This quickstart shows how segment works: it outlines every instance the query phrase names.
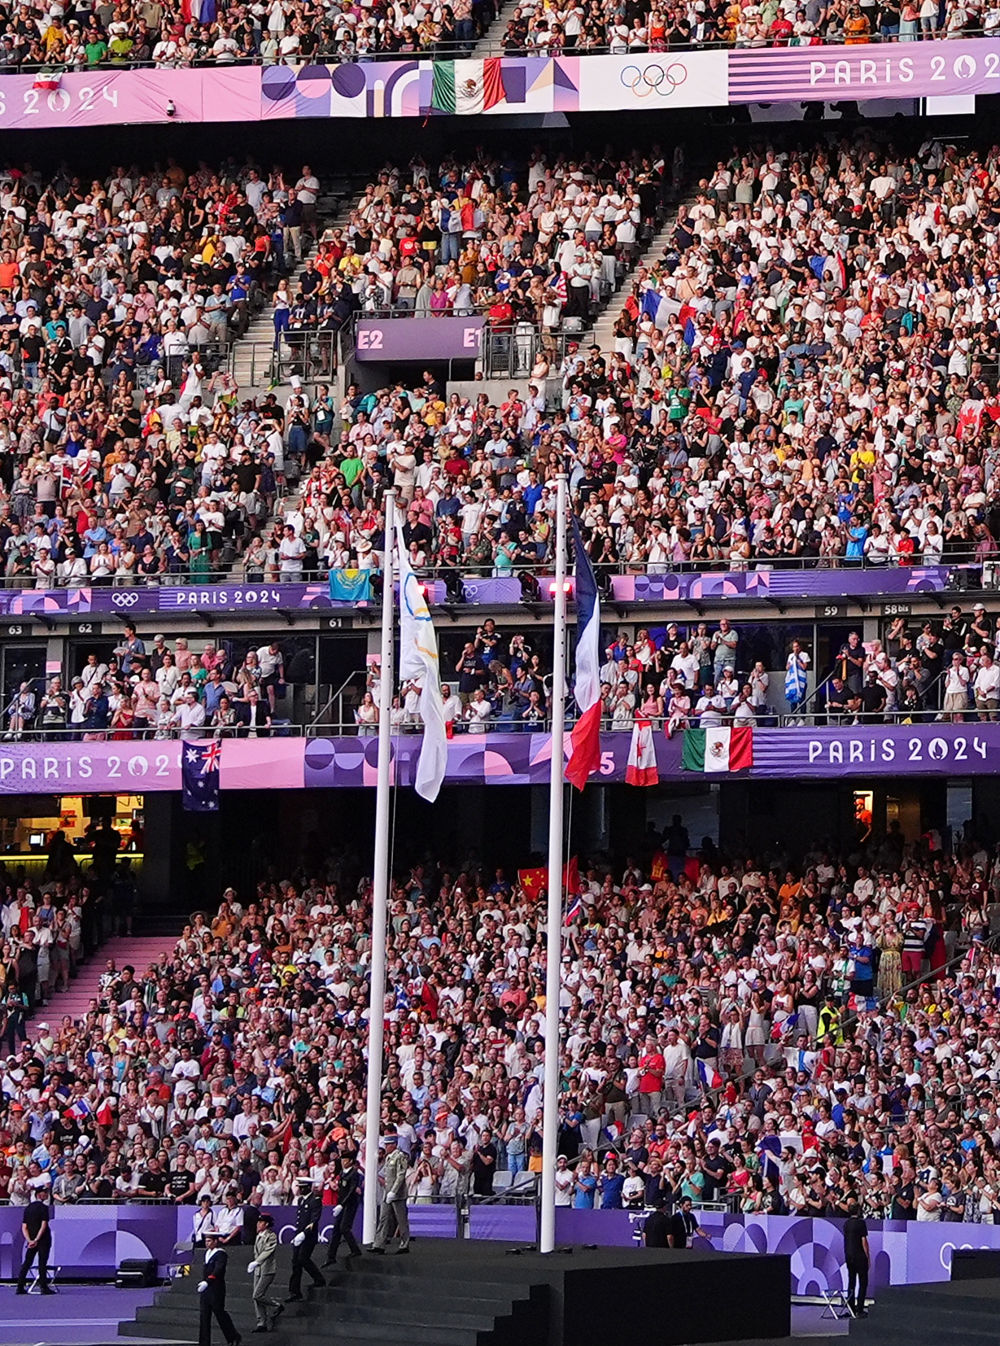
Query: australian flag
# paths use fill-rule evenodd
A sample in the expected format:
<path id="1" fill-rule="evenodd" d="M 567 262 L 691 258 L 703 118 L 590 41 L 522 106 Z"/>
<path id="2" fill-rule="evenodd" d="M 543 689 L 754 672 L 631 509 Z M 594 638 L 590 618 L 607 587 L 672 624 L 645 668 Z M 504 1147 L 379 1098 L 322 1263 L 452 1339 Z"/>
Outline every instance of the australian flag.
<path id="1" fill-rule="evenodd" d="M 216 740 L 201 742 L 182 742 L 182 794 L 183 808 L 187 811 L 214 812 L 219 810 L 221 744 Z"/>

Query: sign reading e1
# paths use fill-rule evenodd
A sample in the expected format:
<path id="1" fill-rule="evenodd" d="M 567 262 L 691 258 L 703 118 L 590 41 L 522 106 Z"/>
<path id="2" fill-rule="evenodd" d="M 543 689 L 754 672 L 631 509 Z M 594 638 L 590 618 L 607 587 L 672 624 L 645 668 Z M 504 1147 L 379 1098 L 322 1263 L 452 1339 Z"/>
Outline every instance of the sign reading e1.
<path id="1" fill-rule="evenodd" d="M 355 358 L 360 362 L 467 360 L 472 361 L 478 358 L 484 322 L 483 317 L 412 318 L 402 316 L 386 320 L 362 320 L 357 323 L 355 338 Z"/>

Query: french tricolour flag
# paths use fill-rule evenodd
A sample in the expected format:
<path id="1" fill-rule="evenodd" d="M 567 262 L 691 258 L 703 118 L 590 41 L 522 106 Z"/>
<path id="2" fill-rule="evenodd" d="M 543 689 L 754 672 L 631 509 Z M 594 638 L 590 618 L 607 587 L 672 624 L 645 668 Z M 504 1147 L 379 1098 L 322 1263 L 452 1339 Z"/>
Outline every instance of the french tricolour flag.
<path id="1" fill-rule="evenodd" d="M 652 320 L 657 330 L 666 330 L 670 325 L 672 320 L 680 314 L 681 304 L 675 299 L 664 296 L 655 289 L 651 287 L 644 292 L 642 302 L 642 310 L 644 315 Z"/>
<path id="2" fill-rule="evenodd" d="M 600 765 L 600 724 L 601 720 L 600 669 L 600 610 L 596 579 L 580 533 L 578 521 L 574 516 L 572 522 L 575 556 L 575 591 L 577 606 L 577 637 L 575 661 L 576 673 L 574 690 L 580 716 L 571 733 L 571 751 L 565 774 L 568 781 L 582 791 L 588 778 Z"/>
<path id="3" fill-rule="evenodd" d="M 697 1064 L 697 1069 L 700 1082 L 707 1089 L 717 1089 L 721 1087 L 723 1082 L 719 1073 L 714 1067 L 710 1066 L 702 1059 L 698 1059 Z"/>

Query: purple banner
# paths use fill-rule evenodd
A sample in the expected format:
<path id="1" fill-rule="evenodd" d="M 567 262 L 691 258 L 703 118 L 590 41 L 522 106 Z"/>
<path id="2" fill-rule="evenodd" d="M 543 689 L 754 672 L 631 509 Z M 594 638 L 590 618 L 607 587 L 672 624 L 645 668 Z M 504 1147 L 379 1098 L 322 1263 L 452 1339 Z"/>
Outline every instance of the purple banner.
<path id="1" fill-rule="evenodd" d="M 981 38 L 960 41 L 904 42 L 876 46 L 868 44 L 832 47 L 812 46 L 734 50 L 729 53 L 729 103 L 734 104 L 761 102 L 818 101 L 890 98 L 909 99 L 946 96 L 1000 93 L 1000 51 L 993 39 Z"/>
<path id="2" fill-rule="evenodd" d="M 90 128 L 108 124 L 225 121 L 241 122 L 261 120 L 261 70 L 250 66 L 214 67 L 207 69 L 90 70 L 49 75 L 45 80 L 56 87 L 39 87 L 39 76 L 8 74 L 0 83 L 0 130 Z"/>
<path id="3" fill-rule="evenodd" d="M 710 772 L 709 779 L 827 779 L 897 775 L 901 770 L 912 776 L 970 776 L 1000 773 L 1000 724 L 934 724 L 853 727 L 760 729 L 753 732 L 753 767 L 730 776 Z M 180 789 L 179 741 L 124 740 L 85 742 L 8 742 L 0 744 L 0 794 L 127 792 L 146 793 Z M 374 787 L 376 780 L 377 739 L 373 737 L 305 738 L 280 736 L 261 741 L 232 739 L 222 743 L 221 791 L 259 789 L 265 776 L 270 789 Z M 499 730 L 482 734 L 458 734 L 448 744 L 446 785 L 548 785 L 552 737 L 547 732 Z M 592 778 L 592 784 L 623 784 L 632 735 L 625 731 L 601 734 L 601 768 Z M 669 739 L 657 729 L 654 742 L 660 782 L 693 782 L 699 776 L 681 769 L 682 732 Z M 413 786 L 422 738 L 415 734 L 395 736 L 392 741 L 392 773 L 395 784 Z"/>
<path id="4" fill-rule="evenodd" d="M 522 590 L 521 581 L 513 576 L 462 580 L 464 595 L 466 603 L 491 606 L 517 604 L 522 600 Z M 543 587 L 541 594 L 543 600 L 549 600 L 550 596 Z"/>
<path id="5" fill-rule="evenodd" d="M 475 360 L 479 354 L 484 319 L 480 317 L 442 317 L 359 321 L 356 330 L 355 358 L 358 362 L 452 360 Z"/>
<path id="6" fill-rule="evenodd" d="M 102 792 L 139 793 L 180 789 L 179 742 L 123 741 L 119 742 L 3 743 L 0 748 L 0 794 L 39 793 L 81 793 Z"/>
<path id="7" fill-rule="evenodd" d="M 60 1267 L 64 1279 L 112 1279 L 121 1259 L 155 1257 L 162 1273 L 174 1257 L 176 1244 L 191 1241 L 195 1206 L 128 1205 L 92 1205 L 54 1206 L 52 1217 L 53 1250 L 51 1261 Z M 22 1208 L 0 1206 L 0 1279 L 9 1281 L 16 1276 L 23 1257 Z M 269 1207 L 280 1243 L 289 1245 L 295 1233 L 295 1209 L 291 1207 Z M 324 1211 L 320 1239 L 328 1237 L 330 1218 Z M 424 1229 L 424 1235 L 441 1236 L 432 1229 Z M 453 1209 L 450 1234 L 454 1234 L 455 1221 Z"/>
<path id="8" fill-rule="evenodd" d="M 53 1213 L 53 1262 L 61 1267 L 64 1278 L 111 1278 L 123 1257 L 155 1257 L 162 1271 L 174 1258 L 175 1245 L 191 1240 L 195 1207 L 121 1205 L 56 1207 Z M 701 1210 L 697 1216 L 715 1251 L 777 1253 L 791 1256 L 792 1293 L 807 1294 L 843 1286 L 842 1223 L 831 1219 L 733 1215 Z M 869 1221 L 873 1288 L 949 1280 L 953 1249 L 1000 1249 L 1000 1227 L 967 1224 Z M 635 1246 L 645 1214 L 620 1211 L 585 1211 L 556 1208 L 556 1242 L 621 1247 Z M 535 1213 L 532 1206 L 475 1208 L 470 1213 L 472 1236 L 531 1243 L 535 1236 Z M 1 1207 L 0 1212 L 0 1280 L 14 1277 L 23 1255 L 20 1207 Z M 455 1207 L 442 1204 L 409 1207 L 410 1228 L 421 1238 L 456 1237 Z M 295 1233 L 295 1208 L 271 1207 L 280 1244 L 289 1245 Z M 326 1210 L 321 1220 L 321 1242 L 327 1238 L 330 1220 Z"/>
<path id="9" fill-rule="evenodd" d="M 469 1237 L 475 1239 L 505 1241 L 513 1243 L 534 1243 L 537 1237 L 537 1217 L 534 1203 L 500 1205 L 496 1204 L 482 1205 L 473 1204 L 469 1211 Z"/>
<path id="10" fill-rule="evenodd" d="M 95 742 L 25 742 L 0 744 L 0 794 L 97 792 L 140 793 L 177 790 L 181 788 L 180 741 L 134 740 Z M 223 791 L 259 789 L 265 780 L 269 789 L 301 789 L 303 784 L 304 739 L 277 736 L 265 739 L 230 739 L 223 742 L 220 763 L 220 787 Z"/>
<path id="11" fill-rule="evenodd" d="M 328 581 L 306 584 L 202 585 L 40 590 L 0 590 L 0 612 L 9 617 L 60 614 L 83 617 L 100 614 L 115 614 L 125 617 L 154 613 L 167 614 L 210 610 L 238 614 L 281 609 L 350 608 L 353 604 L 338 604 L 330 601 Z"/>
<path id="12" fill-rule="evenodd" d="M 612 576 L 612 593 L 615 601 L 642 602 L 682 601 L 740 597 L 752 598 L 793 597 L 820 599 L 939 592 L 946 588 L 955 571 L 947 567 L 895 567 L 882 569 L 782 569 L 739 572 L 676 572 Z"/>
<path id="13" fill-rule="evenodd" d="M 826 1290 L 846 1289 L 842 1222 L 832 1219 L 739 1215 L 699 1210 L 698 1220 L 709 1236 L 709 1243 L 699 1239 L 697 1247 L 724 1252 L 785 1254 L 791 1258 L 792 1294 L 814 1295 Z M 949 1280 L 953 1249 L 1000 1249 L 1000 1227 L 932 1222 L 868 1221 L 871 1262 L 870 1288 Z M 618 1247 L 635 1246 L 645 1213 L 618 1211 L 585 1211 L 560 1208 L 556 1210 L 556 1239 L 559 1244 L 584 1243 Z"/>
<path id="14" fill-rule="evenodd" d="M 827 779 L 854 776 L 896 775 L 903 769 L 911 776 L 986 775 L 1000 771 L 1000 724 L 942 725 L 944 724 L 822 728 L 787 728 L 753 731 L 753 768 L 726 777 L 712 773 L 709 778 L 716 783 L 723 779 Z M 447 784 L 547 785 L 552 741 L 548 732 L 495 732 L 478 735 L 458 735 L 448 744 Z M 376 779 L 377 740 L 373 738 L 310 739 L 306 744 L 304 777 L 306 788 L 374 786 Z M 609 784 L 624 782 L 631 735 L 627 732 L 606 732 L 601 734 L 601 765 L 591 782 Z M 681 769 L 681 733 L 669 740 L 661 729 L 653 735 L 660 781 L 694 781 L 698 776 Z M 413 785 L 421 739 L 415 734 L 393 739 L 393 771 L 396 784 Z"/>
<path id="15" fill-rule="evenodd" d="M 240 615 L 281 610 L 351 611 L 358 604 L 330 599 L 328 580 L 297 584 L 195 585 L 37 590 L 0 589 L 0 617 L 60 616 L 85 621 L 96 615 L 140 616 L 181 614 L 208 611 Z M 617 602 L 683 602 L 710 599 L 788 597 L 824 599 L 883 595 L 890 596 L 942 591 L 953 581 L 958 569 L 936 567 L 877 570 L 838 569 L 668 573 L 612 576 L 612 595 Z M 476 606 L 516 605 L 523 599 L 521 581 L 515 576 L 489 576 L 462 579 L 464 602 Z M 447 600 L 447 588 L 442 580 L 426 580 L 428 602 L 438 606 Z M 552 602 L 551 576 L 537 576 L 539 601 Z"/>
<path id="16" fill-rule="evenodd" d="M 853 775 L 897 775 L 902 771 L 911 776 L 979 775 L 1000 772 L 1000 724 L 957 725 L 936 723 L 916 725 L 843 726 L 817 729 L 791 728 L 753 732 L 753 768 L 745 774 L 755 778 L 775 778 L 814 779 Z"/>

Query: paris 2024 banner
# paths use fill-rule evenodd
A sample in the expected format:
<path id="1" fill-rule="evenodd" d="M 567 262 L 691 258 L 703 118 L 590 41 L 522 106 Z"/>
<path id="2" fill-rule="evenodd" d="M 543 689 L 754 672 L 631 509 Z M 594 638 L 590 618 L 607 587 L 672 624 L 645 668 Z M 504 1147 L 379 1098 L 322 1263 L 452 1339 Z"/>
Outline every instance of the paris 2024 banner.
<path id="1" fill-rule="evenodd" d="M 329 118 L 435 117 L 707 108 L 737 104 L 972 96 L 1000 90 L 1000 46 L 990 38 L 905 43 L 708 50 L 691 49 L 600 55 L 512 56 L 442 60 L 420 57 L 321 64 L 65 71 L 7 75 L 0 83 L 0 130 L 71 129 L 130 123 L 227 122 Z"/>

